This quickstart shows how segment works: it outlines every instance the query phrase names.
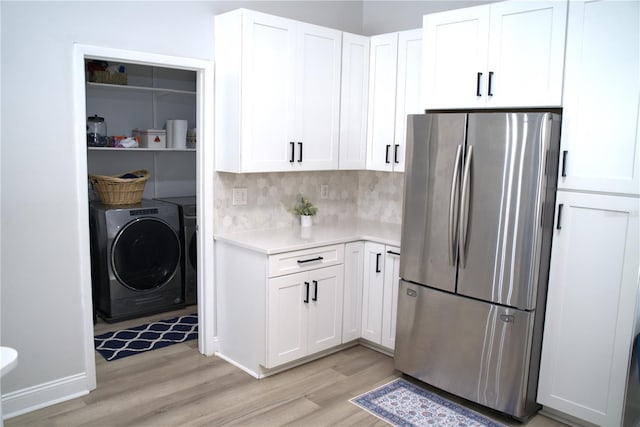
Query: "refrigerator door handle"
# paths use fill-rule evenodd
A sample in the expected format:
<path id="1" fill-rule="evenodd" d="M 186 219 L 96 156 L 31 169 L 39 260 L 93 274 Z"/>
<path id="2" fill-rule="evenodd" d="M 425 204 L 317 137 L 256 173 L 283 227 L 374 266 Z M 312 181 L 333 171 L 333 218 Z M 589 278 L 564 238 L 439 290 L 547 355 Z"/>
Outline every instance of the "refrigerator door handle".
<path id="1" fill-rule="evenodd" d="M 450 200 L 448 224 L 449 261 L 449 265 L 455 265 L 456 261 L 455 251 L 457 236 L 457 223 L 458 211 L 459 189 L 459 170 L 461 165 L 462 145 L 458 145 L 455 160 L 452 177 L 450 196 Z"/>
<path id="2" fill-rule="evenodd" d="M 462 182 L 460 213 L 459 240 L 460 241 L 459 250 L 461 267 L 465 267 L 465 259 L 466 241 L 469 216 L 469 211 L 470 173 L 473 150 L 473 145 L 468 145 L 465 159 L 464 172 Z"/>

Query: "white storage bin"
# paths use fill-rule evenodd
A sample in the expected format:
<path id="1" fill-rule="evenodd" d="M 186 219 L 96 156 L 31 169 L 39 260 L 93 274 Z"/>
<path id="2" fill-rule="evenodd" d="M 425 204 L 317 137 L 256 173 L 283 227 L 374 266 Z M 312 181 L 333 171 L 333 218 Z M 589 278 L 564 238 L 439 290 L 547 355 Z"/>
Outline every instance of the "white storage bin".
<path id="1" fill-rule="evenodd" d="M 142 148 L 166 148 L 166 130 L 158 129 L 133 129 L 133 136 L 139 138 L 139 146 Z"/>

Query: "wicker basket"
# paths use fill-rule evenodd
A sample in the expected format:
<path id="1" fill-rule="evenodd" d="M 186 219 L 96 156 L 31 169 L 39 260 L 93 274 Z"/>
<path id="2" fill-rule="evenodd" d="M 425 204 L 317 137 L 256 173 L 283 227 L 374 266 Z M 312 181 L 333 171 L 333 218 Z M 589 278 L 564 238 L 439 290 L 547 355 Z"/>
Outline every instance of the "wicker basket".
<path id="1" fill-rule="evenodd" d="M 135 204 L 140 203 L 146 182 L 150 178 L 150 173 L 146 170 L 137 170 L 126 174 L 122 174 L 110 176 L 98 175 L 89 175 L 89 179 L 94 188 L 98 193 L 102 203 L 109 205 L 118 205 Z M 135 175 L 139 178 L 119 178 L 127 174 Z"/>
<path id="2" fill-rule="evenodd" d="M 121 85 L 127 85 L 127 74 L 119 72 L 99 71 L 90 71 L 90 81 L 97 83 L 103 83 Z"/>

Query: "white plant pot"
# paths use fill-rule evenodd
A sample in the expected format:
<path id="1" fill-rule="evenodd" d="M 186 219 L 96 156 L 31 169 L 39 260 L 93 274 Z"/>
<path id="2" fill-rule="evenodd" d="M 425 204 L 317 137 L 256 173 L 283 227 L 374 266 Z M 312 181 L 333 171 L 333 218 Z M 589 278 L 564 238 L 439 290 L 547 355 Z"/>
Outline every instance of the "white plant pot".
<path id="1" fill-rule="evenodd" d="M 301 223 L 301 227 L 308 227 L 312 226 L 312 216 L 308 215 L 301 215 L 300 218 Z"/>

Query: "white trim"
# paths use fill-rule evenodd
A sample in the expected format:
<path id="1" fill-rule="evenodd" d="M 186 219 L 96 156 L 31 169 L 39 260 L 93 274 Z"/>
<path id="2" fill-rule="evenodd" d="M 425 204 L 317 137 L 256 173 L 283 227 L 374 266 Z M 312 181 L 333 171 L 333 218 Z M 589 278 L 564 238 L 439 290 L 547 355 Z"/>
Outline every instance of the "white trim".
<path id="1" fill-rule="evenodd" d="M 59 379 L 2 395 L 3 419 L 7 419 L 42 408 L 85 395 L 90 392 L 85 388 L 88 381 L 87 375 L 83 373 Z"/>
<path id="2" fill-rule="evenodd" d="M 198 269 L 199 351 L 206 355 L 213 355 L 216 329 L 215 318 L 215 294 L 213 264 L 214 185 L 213 114 L 214 96 L 213 92 L 214 72 L 212 61 L 93 46 L 75 43 L 73 51 L 74 126 L 77 198 L 79 249 L 81 254 L 80 265 L 80 279 L 84 286 L 81 292 L 85 347 L 86 390 L 96 389 L 94 348 L 93 343 L 93 316 L 91 288 L 89 234 L 87 180 L 87 158 L 86 137 L 84 133 L 86 111 L 84 65 L 84 58 L 104 59 L 153 66 L 176 68 L 195 71 L 197 75 L 197 136 L 198 146 L 196 154 L 196 172 L 198 208 L 198 265 L 203 267 Z"/>

